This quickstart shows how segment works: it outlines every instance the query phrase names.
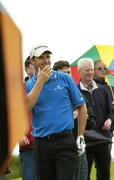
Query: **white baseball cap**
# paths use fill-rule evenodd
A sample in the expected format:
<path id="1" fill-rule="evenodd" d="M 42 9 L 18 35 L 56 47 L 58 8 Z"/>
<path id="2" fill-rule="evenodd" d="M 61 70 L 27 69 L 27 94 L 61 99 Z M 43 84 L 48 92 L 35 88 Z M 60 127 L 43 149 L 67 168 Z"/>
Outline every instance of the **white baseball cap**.
<path id="1" fill-rule="evenodd" d="M 51 55 L 52 53 L 48 47 L 49 46 L 43 45 L 35 45 L 32 49 L 30 53 L 30 58 L 33 58 L 34 56 L 39 57 L 45 52 L 49 52 Z"/>

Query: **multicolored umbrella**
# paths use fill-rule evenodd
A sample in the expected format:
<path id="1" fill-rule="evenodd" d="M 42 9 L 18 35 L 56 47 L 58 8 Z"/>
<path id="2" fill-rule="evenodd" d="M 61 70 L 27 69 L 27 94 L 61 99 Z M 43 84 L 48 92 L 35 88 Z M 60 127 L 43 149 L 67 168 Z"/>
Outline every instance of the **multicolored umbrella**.
<path id="1" fill-rule="evenodd" d="M 112 86 L 114 86 L 114 46 L 110 45 L 95 45 L 90 49 L 77 59 L 71 64 L 71 69 L 73 78 L 75 81 L 77 83 L 80 77 L 79 78 L 79 74 L 77 70 L 77 63 L 80 58 L 88 57 L 92 58 L 94 62 L 100 59 L 102 60 L 107 67 L 109 71 L 109 75 L 107 77 L 108 83 Z"/>

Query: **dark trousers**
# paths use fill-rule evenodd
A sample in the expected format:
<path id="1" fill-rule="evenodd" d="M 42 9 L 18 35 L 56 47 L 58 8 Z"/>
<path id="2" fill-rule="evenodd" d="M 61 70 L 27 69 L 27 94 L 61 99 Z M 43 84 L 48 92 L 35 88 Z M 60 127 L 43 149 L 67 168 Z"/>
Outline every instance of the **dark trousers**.
<path id="1" fill-rule="evenodd" d="M 38 169 L 38 175 L 40 180 L 74 180 L 75 178 L 76 159 L 77 151 L 75 142 L 74 138 L 72 134 L 68 134 L 67 136 L 63 137 L 49 139 L 43 138 L 35 138 L 35 146 L 36 166 Z"/>
<path id="2" fill-rule="evenodd" d="M 77 161 L 76 168 L 76 175 L 75 180 L 87 180 L 88 172 L 88 167 L 87 160 L 85 152 L 81 157 L 77 156 L 77 160 L 76 163 Z"/>
<path id="3" fill-rule="evenodd" d="M 20 153 L 19 157 L 20 155 L 21 164 L 22 178 L 24 180 L 37 180 L 36 170 L 35 163 L 34 153 L 33 149 L 27 149 L 24 151 L 20 152 Z"/>
<path id="4" fill-rule="evenodd" d="M 89 147 L 86 149 L 86 153 L 88 164 L 88 180 L 90 180 L 90 179 L 91 170 L 93 161 L 94 159 L 97 168 L 95 169 L 98 170 L 97 175 L 97 180 L 110 180 L 110 171 L 111 157 L 110 148 L 110 144 L 102 144 L 100 145 Z"/>
<path id="5" fill-rule="evenodd" d="M 100 180 L 100 176 L 101 176 L 96 162 L 95 161 L 95 166 L 97 173 L 96 174 L 97 180 Z M 110 143 L 109 148 L 109 152 L 111 152 L 112 147 L 112 143 Z"/>

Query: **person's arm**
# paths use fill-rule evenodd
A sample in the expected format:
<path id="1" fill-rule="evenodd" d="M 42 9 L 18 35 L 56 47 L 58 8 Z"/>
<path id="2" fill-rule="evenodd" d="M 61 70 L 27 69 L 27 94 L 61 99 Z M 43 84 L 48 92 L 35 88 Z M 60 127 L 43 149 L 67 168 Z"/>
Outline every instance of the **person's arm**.
<path id="1" fill-rule="evenodd" d="M 85 128 L 86 128 L 87 116 L 87 111 L 86 104 L 81 105 L 78 109 L 78 136 L 82 135 L 83 136 L 84 136 Z"/>
<path id="2" fill-rule="evenodd" d="M 87 116 L 87 112 L 86 103 L 79 89 L 76 84 L 72 78 L 65 74 L 64 77 L 65 75 L 66 84 L 68 87 L 69 92 L 72 105 L 73 105 L 74 109 L 77 108 L 78 112 L 78 127 L 79 127 L 78 131 L 78 135 L 84 135 L 85 128 L 86 126 Z"/>
<path id="3" fill-rule="evenodd" d="M 27 103 L 27 107 L 28 111 L 31 111 L 35 104 L 39 95 L 44 84 L 48 79 L 50 77 L 51 71 L 49 66 L 47 66 L 49 65 L 45 66 L 43 70 L 39 72 L 38 73 L 38 77 L 36 82 L 34 86 L 30 92 L 26 97 Z"/>
<path id="4" fill-rule="evenodd" d="M 20 147 L 25 146 L 30 144 L 29 139 L 28 140 L 27 136 L 24 135 L 20 141 L 19 140 L 19 145 Z"/>
<path id="5" fill-rule="evenodd" d="M 112 124 L 112 120 L 111 119 L 107 119 L 104 123 L 103 128 L 102 129 L 106 130 L 110 130 Z"/>
<path id="6" fill-rule="evenodd" d="M 85 151 L 85 147 L 86 147 L 84 139 L 84 134 L 86 126 L 87 118 L 87 111 L 86 104 L 81 105 L 78 109 L 78 135 L 76 141 L 77 146 L 78 150 L 77 148 L 78 154 L 80 156 L 82 156 Z"/>
<path id="7" fill-rule="evenodd" d="M 106 108 L 105 106 L 106 112 L 106 114 L 107 116 L 104 122 L 104 124 L 102 128 L 102 129 L 106 130 L 110 130 L 112 122 L 112 118 L 111 105 L 111 99 L 109 94 L 107 90 L 105 89 L 104 88 L 105 92 L 105 104 Z"/>

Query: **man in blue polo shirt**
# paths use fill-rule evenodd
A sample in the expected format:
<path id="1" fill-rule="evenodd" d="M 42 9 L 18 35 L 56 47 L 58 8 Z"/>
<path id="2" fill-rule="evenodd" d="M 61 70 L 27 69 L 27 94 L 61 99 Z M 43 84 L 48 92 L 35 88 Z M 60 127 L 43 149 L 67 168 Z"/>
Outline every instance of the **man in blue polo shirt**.
<path id="1" fill-rule="evenodd" d="M 32 111 L 32 119 L 33 135 L 35 138 L 35 145 L 36 167 L 38 172 L 38 176 L 40 176 L 40 180 L 52 180 L 50 179 L 57 180 L 73 180 L 75 176 L 76 159 L 77 147 L 78 147 L 80 153 L 83 154 L 85 150 L 84 137 L 83 139 L 87 117 L 87 112 L 85 102 L 79 90 L 74 82 L 68 75 L 61 72 L 52 71 L 49 77 L 49 73 L 51 62 L 51 54 L 52 54 L 50 50 L 47 46 L 43 45 L 38 45 L 33 47 L 30 53 L 31 61 L 33 63 L 37 73 L 35 76 L 26 82 L 26 89 L 27 97 L 28 109 Z M 79 120 L 78 140 L 76 145 L 74 138 L 72 134 L 72 130 L 74 126 L 73 110 L 77 108 L 79 116 L 78 122 Z M 47 81 L 40 82 L 38 81 L 42 74 L 43 79 L 47 79 Z"/>

